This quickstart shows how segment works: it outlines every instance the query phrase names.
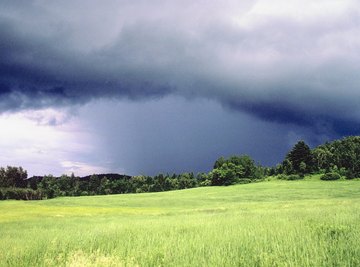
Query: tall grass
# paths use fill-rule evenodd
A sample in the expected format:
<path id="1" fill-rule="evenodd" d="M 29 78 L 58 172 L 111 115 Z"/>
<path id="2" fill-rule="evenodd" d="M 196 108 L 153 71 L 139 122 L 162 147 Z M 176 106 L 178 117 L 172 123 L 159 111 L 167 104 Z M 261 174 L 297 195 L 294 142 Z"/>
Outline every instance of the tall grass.
<path id="1" fill-rule="evenodd" d="M 63 198 L 41 201 L 0 201 L 0 266 L 360 266 L 360 181 L 338 181 L 334 182 L 314 181 L 271 181 L 267 182 L 227 187 L 211 187 L 161 193 Z"/>

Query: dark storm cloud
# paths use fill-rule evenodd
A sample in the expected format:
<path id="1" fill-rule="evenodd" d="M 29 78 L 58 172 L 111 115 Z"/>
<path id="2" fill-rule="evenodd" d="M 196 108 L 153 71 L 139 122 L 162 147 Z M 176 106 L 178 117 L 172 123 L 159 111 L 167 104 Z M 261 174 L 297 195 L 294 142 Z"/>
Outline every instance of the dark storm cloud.
<path id="1" fill-rule="evenodd" d="M 237 154 L 248 154 L 255 160 L 265 165 L 274 165 L 282 161 L 288 150 L 297 140 L 305 138 L 309 146 L 324 141 L 304 127 L 285 125 L 260 121 L 249 115 L 237 112 L 230 112 L 222 108 L 218 102 L 202 99 L 197 99 L 189 101 L 179 97 L 168 96 L 157 100 L 135 102 L 102 100 L 92 102 L 80 108 L 80 116 L 90 130 L 98 135 L 97 141 L 93 141 L 97 147 L 107 147 L 106 151 L 99 151 L 91 155 L 98 157 L 97 164 L 102 161 L 107 168 L 132 175 L 145 174 L 151 175 L 159 173 L 208 172 L 217 158 Z"/>
<path id="2" fill-rule="evenodd" d="M 81 104 L 96 98 L 124 97 L 133 99 L 157 97 L 173 94 L 189 97 L 203 97 L 217 100 L 229 108 L 247 112 L 267 121 L 311 127 L 320 132 L 329 131 L 339 135 L 357 133 L 360 120 L 360 109 L 358 105 L 360 79 L 358 75 L 360 68 L 360 55 L 359 4 L 355 1 L 329 1 L 307 8 L 307 2 L 300 2 L 306 12 L 294 14 L 290 9 L 283 14 L 269 5 L 269 1 L 245 1 L 240 5 L 233 1 L 210 3 L 203 1 L 157 1 L 149 3 L 145 1 L 109 1 L 105 3 L 98 1 L 3 1 L 0 5 L 0 109 L 4 111 L 59 105 Z M 274 1 L 274 6 L 287 3 L 283 1 Z"/>

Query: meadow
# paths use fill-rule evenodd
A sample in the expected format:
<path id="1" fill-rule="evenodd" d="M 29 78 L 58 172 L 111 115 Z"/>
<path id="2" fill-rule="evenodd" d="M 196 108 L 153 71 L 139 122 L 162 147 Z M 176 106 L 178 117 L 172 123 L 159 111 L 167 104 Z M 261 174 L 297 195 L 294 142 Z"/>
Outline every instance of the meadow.
<path id="1" fill-rule="evenodd" d="M 48 200 L 34 201 L 19 201 L 9 200 L 0 202 L 0 266 L 199 266 L 360 266 L 360 180 L 348 180 L 325 182 L 315 176 L 301 181 L 285 181 L 273 180 L 264 182 L 224 187 L 207 187 L 157 193 L 75 197 L 62 197 Z"/>

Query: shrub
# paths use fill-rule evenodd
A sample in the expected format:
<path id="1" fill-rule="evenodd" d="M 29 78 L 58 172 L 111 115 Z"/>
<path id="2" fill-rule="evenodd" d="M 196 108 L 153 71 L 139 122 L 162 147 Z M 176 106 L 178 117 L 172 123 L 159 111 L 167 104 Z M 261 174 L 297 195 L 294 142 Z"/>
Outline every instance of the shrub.
<path id="1" fill-rule="evenodd" d="M 327 181 L 334 180 L 338 180 L 342 177 L 337 173 L 331 172 L 330 173 L 326 173 L 320 177 L 321 180 L 325 180 Z"/>
<path id="2" fill-rule="evenodd" d="M 287 178 L 287 180 L 299 180 L 304 179 L 304 176 L 295 174 L 291 174 L 293 175 L 288 175 Z"/>
<path id="3" fill-rule="evenodd" d="M 200 188 L 201 187 L 206 186 L 210 186 L 211 184 L 211 180 L 207 179 L 205 180 L 204 180 L 200 182 L 199 183 Z"/>
<path id="4" fill-rule="evenodd" d="M 3 200 L 7 199 L 26 200 L 39 200 L 43 199 L 43 195 L 42 191 L 38 190 L 34 190 L 29 188 L 16 188 L 13 187 L 9 188 L 2 188 L 0 191 L 0 199 L 4 199 Z"/>
<path id="5" fill-rule="evenodd" d="M 80 194 L 80 196 L 87 196 L 90 194 L 86 191 L 82 191 Z"/>
<path id="6" fill-rule="evenodd" d="M 280 174 L 279 176 L 278 174 L 276 178 L 280 180 L 286 180 L 286 177 L 288 177 L 284 174 Z"/>
<path id="7" fill-rule="evenodd" d="M 135 193 L 144 193 L 144 191 L 140 188 L 136 188 Z"/>
<path id="8" fill-rule="evenodd" d="M 355 179 L 356 178 L 356 174 L 353 172 L 349 170 L 344 174 L 346 175 L 344 175 L 346 179 Z"/>
<path id="9" fill-rule="evenodd" d="M 280 176 L 279 174 L 277 178 L 281 180 L 300 180 L 304 178 L 305 177 L 295 174 L 287 175 L 281 174 Z"/>
<path id="10" fill-rule="evenodd" d="M 238 184 L 247 184 L 252 182 L 252 180 L 247 178 L 243 178 L 238 180 Z"/>

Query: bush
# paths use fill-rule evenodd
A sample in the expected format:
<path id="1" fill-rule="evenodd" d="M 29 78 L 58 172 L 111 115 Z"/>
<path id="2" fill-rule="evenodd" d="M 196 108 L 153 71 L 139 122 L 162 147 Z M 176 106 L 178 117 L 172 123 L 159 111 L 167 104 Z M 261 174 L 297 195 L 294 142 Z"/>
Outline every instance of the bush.
<path id="1" fill-rule="evenodd" d="M 207 179 L 205 180 L 204 180 L 200 182 L 199 181 L 199 185 L 200 187 L 209 186 L 211 185 L 211 180 Z"/>
<path id="2" fill-rule="evenodd" d="M 288 175 L 287 178 L 287 180 L 299 180 L 304 179 L 304 176 L 295 174 L 291 174 L 293 175 Z"/>
<path id="3" fill-rule="evenodd" d="M 243 179 L 239 179 L 237 183 L 240 184 L 247 184 L 252 182 L 252 180 L 247 178 L 241 178 Z"/>
<path id="4" fill-rule="evenodd" d="M 304 178 L 305 177 L 295 174 L 288 175 L 280 174 L 282 175 L 278 175 L 277 178 L 281 180 L 300 180 Z"/>
<path id="5" fill-rule="evenodd" d="M 43 194 L 41 190 L 35 190 L 28 188 L 17 188 L 11 187 L 13 188 L 4 188 L 0 189 L 0 199 L 4 200 L 8 199 L 25 200 L 39 200 L 43 199 Z"/>
<path id="6" fill-rule="evenodd" d="M 325 180 L 327 181 L 334 180 L 338 180 L 342 177 L 337 173 L 332 172 L 330 173 L 326 173 L 320 177 L 321 180 Z"/>
<path id="7" fill-rule="evenodd" d="M 346 175 L 344 175 L 346 179 L 355 179 L 356 178 L 356 174 L 353 172 L 349 170 L 344 174 Z"/>
<path id="8" fill-rule="evenodd" d="M 90 194 L 86 191 L 82 191 L 80 194 L 80 196 L 87 196 Z"/>

